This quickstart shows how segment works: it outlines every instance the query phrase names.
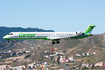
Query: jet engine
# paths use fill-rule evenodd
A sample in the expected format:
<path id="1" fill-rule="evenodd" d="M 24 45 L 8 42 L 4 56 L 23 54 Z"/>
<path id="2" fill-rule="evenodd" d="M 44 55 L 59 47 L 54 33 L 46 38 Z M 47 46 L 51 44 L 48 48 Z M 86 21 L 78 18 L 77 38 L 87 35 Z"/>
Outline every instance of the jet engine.
<path id="1" fill-rule="evenodd" d="M 76 34 L 79 35 L 83 35 L 85 34 L 81 31 L 77 31 Z"/>

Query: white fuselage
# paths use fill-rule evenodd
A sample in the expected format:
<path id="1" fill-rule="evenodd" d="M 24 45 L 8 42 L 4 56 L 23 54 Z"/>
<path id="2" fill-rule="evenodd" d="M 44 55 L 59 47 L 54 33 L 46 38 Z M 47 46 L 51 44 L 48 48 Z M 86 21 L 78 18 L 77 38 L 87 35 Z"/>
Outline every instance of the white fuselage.
<path id="1" fill-rule="evenodd" d="M 42 39 L 46 38 L 49 39 L 56 39 L 67 38 L 72 37 L 77 35 L 76 32 L 11 32 L 9 35 L 4 37 L 4 38 L 11 39 L 22 39 L 20 38 L 25 39 L 30 39 L 28 38 L 32 39 L 36 39 L 34 38 L 39 39 L 37 38 Z"/>

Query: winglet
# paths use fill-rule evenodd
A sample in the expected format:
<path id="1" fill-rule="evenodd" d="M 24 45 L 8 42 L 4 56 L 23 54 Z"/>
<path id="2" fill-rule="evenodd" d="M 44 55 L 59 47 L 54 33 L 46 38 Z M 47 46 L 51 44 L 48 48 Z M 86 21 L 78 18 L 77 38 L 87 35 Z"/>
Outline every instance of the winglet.
<path id="1" fill-rule="evenodd" d="M 94 25 L 90 24 L 86 30 L 84 32 L 85 34 L 90 33 L 91 33 L 94 27 L 96 27 L 96 25 Z"/>

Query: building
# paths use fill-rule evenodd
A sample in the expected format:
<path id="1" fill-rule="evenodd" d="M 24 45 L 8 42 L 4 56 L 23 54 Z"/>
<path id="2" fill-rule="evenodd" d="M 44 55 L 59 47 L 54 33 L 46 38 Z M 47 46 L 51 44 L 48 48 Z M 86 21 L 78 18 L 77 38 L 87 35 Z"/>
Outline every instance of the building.
<path id="1" fill-rule="evenodd" d="M 74 57 L 69 57 L 69 61 L 75 61 Z"/>
<path id="2" fill-rule="evenodd" d="M 75 56 L 81 56 L 81 54 L 75 54 Z"/>
<path id="3" fill-rule="evenodd" d="M 104 62 L 99 62 L 94 65 L 96 67 L 100 66 L 104 66 Z"/>

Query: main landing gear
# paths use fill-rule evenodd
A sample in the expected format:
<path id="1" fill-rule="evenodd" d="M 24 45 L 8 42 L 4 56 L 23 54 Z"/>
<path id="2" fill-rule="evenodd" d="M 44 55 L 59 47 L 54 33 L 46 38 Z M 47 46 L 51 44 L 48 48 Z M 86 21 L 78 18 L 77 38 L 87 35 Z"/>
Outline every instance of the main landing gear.
<path id="1" fill-rule="evenodd" d="M 56 44 L 55 43 L 59 44 L 61 42 L 58 40 L 54 40 L 56 41 L 52 41 L 52 44 Z"/>
<path id="2" fill-rule="evenodd" d="M 55 44 L 54 40 L 53 42 L 52 40 L 52 44 Z"/>

